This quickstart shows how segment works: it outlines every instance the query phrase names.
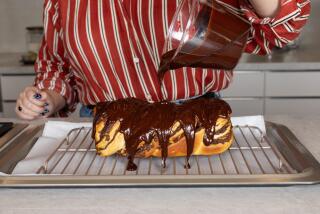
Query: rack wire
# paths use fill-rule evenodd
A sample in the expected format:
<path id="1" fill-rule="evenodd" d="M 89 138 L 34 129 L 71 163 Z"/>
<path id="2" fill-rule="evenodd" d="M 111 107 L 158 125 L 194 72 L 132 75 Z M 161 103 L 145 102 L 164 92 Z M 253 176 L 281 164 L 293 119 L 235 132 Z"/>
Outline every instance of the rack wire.
<path id="1" fill-rule="evenodd" d="M 37 174 L 48 175 L 102 176 L 149 175 L 250 175 L 273 174 L 294 174 L 299 173 L 286 160 L 276 146 L 272 144 L 268 138 L 258 127 L 248 126 L 235 126 L 233 129 L 235 139 L 231 148 L 224 153 L 219 155 L 205 156 L 192 156 L 189 161 L 191 168 L 189 169 L 185 168 L 186 159 L 183 157 L 173 157 L 167 159 L 167 167 L 163 168 L 161 162 L 161 158 L 136 158 L 134 160 L 138 167 L 136 171 L 131 172 L 126 170 L 127 162 L 127 158 L 118 155 L 114 155 L 107 157 L 101 157 L 97 155 L 94 143 L 91 137 L 92 129 L 83 127 L 71 130 L 65 139 L 63 139 L 57 147 L 37 171 Z"/>

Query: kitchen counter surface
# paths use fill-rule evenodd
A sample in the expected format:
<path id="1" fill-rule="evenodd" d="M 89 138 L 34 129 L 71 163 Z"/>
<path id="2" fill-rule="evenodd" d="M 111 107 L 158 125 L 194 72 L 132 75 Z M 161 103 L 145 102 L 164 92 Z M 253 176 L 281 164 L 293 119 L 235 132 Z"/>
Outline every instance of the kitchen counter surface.
<path id="1" fill-rule="evenodd" d="M 319 200 L 320 194 L 320 185 L 315 185 L 311 186 L 271 187 L 243 187 L 239 188 L 235 187 L 223 188 L 145 188 L 93 188 L 61 189 L 0 189 L 0 213 L 13 213 L 34 214 L 39 213 L 43 214 L 48 213 L 75 213 L 79 214 L 84 213 L 128 213 L 132 214 L 137 213 L 207 213 L 255 213 L 264 214 L 271 213 L 292 214 L 299 213 L 310 214 L 318 213 L 320 206 Z M 320 149 L 319 145 L 320 133 L 320 115 L 312 116 L 271 116 L 266 118 L 266 120 L 275 122 L 287 125 L 296 135 L 301 142 L 311 151 L 316 158 L 320 161 Z"/>

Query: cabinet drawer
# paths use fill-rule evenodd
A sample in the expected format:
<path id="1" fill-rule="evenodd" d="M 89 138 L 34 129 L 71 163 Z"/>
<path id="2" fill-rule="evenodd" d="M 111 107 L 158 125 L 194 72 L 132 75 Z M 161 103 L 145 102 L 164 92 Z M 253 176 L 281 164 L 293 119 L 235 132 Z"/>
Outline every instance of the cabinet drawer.
<path id="1" fill-rule="evenodd" d="M 33 85 L 33 84 L 35 77 L 33 76 L 1 76 L 1 87 L 2 99 L 5 100 L 16 100 L 21 91 L 26 87 L 29 86 Z"/>
<path id="2" fill-rule="evenodd" d="M 266 75 L 266 96 L 277 97 L 300 97 L 304 96 L 315 97 L 320 97 L 320 72 L 268 72 Z"/>
<path id="3" fill-rule="evenodd" d="M 16 104 L 15 102 L 4 102 L 3 105 L 3 117 L 8 118 L 16 118 L 17 116 L 15 112 L 15 108 Z"/>
<path id="4" fill-rule="evenodd" d="M 259 115 L 263 115 L 263 107 L 264 103 L 262 99 L 247 99 L 249 100 L 242 99 L 244 100 L 236 99 L 237 100 L 232 99 L 228 100 L 229 99 L 223 99 L 227 102 L 228 102 L 231 107 L 233 112 L 232 116 L 242 116 Z"/>
<path id="5" fill-rule="evenodd" d="M 264 94 L 264 73 L 262 72 L 235 72 L 234 75 L 233 81 L 228 88 L 220 92 L 225 97 L 262 97 Z"/>
<path id="6" fill-rule="evenodd" d="M 317 115 L 319 114 L 320 104 L 320 99 L 267 99 L 266 102 L 266 114 L 280 114 L 299 115 Z"/>

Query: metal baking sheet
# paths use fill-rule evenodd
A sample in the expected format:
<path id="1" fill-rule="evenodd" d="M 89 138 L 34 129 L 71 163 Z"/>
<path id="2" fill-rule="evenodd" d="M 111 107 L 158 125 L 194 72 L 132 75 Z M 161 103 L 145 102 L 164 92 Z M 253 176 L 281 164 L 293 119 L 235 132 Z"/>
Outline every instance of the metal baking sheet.
<path id="1" fill-rule="evenodd" d="M 11 130 L 10 130 L 5 134 L 1 137 L 0 138 L 0 151 L 4 149 L 7 144 L 8 143 L 24 129 L 29 125 L 26 124 L 14 124 Z"/>
<path id="2" fill-rule="evenodd" d="M 220 155 L 206 156 L 195 156 L 190 159 L 191 169 L 185 169 L 185 158 L 168 158 L 167 167 L 163 169 L 160 158 L 134 159 L 139 169 L 133 172 L 126 171 L 127 159 L 116 155 L 104 158 L 96 155 L 93 142 L 90 137 L 91 129 L 86 128 L 76 129 L 69 133 L 68 137 L 61 142 L 59 146 L 38 169 L 37 173 L 30 175 L 13 175 L 8 171 L 6 176 L 0 176 L 0 187 L 52 187 L 91 186 L 122 187 L 163 187 L 194 186 L 257 186 L 282 185 L 315 184 L 320 183 L 320 165 L 310 152 L 304 147 L 287 127 L 272 123 L 266 122 L 267 134 L 263 135 L 257 127 L 247 126 L 234 126 L 235 140 L 231 148 L 226 152 Z M 13 145 L 12 149 L 26 156 L 26 152 Z M 0 156 L 0 168 L 6 168 L 1 165 L 1 153 Z"/>

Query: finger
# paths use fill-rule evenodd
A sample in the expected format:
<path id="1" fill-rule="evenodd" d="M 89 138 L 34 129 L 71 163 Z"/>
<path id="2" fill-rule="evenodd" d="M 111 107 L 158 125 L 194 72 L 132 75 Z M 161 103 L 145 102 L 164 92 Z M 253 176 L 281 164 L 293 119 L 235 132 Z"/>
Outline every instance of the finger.
<path id="1" fill-rule="evenodd" d="M 37 97 L 38 94 L 31 90 L 29 90 L 25 92 L 27 99 L 28 97 L 29 102 L 30 102 L 35 105 L 41 107 L 45 106 L 45 103 L 47 103 L 43 100 L 37 99 L 38 95 Z"/>
<path id="2" fill-rule="evenodd" d="M 31 92 L 35 95 L 42 93 L 41 92 L 41 90 L 35 87 L 28 87 L 23 91 L 26 92 Z"/>
<path id="3" fill-rule="evenodd" d="M 54 113 L 53 108 L 49 105 L 50 106 L 46 107 L 44 111 L 41 115 L 46 116 L 44 117 L 49 117 L 50 116 Z"/>
<path id="4" fill-rule="evenodd" d="M 39 117 L 40 114 L 36 113 L 32 111 L 31 111 L 25 107 L 23 106 L 20 107 L 22 108 L 20 112 L 24 115 L 33 119 L 36 119 L 34 118 Z"/>
<path id="5" fill-rule="evenodd" d="M 53 105 L 52 101 L 49 96 L 49 94 L 45 91 L 39 91 L 38 89 L 37 93 L 33 94 L 35 91 L 36 90 L 29 90 L 29 91 L 33 93 L 30 93 L 28 95 L 29 99 L 31 99 L 30 102 L 37 105 L 41 104 L 42 110 L 41 112 L 37 111 L 40 115 L 42 117 L 46 117 L 50 116 L 54 105 Z M 30 98 L 31 96 L 32 98 Z"/>
<path id="6" fill-rule="evenodd" d="M 38 91 L 38 89 L 34 87 L 27 87 L 24 91 L 20 93 L 19 97 L 16 103 L 16 106 L 15 111 L 18 117 L 24 120 L 33 120 L 37 118 L 38 117 L 38 113 L 32 112 L 30 112 L 26 106 L 29 106 L 26 102 L 25 100 L 27 99 L 26 96 L 26 92 L 30 91 L 31 92 L 37 93 Z M 40 110 L 39 108 L 38 110 Z"/>
<path id="7" fill-rule="evenodd" d="M 36 117 L 40 115 L 43 110 L 42 109 L 38 111 L 32 108 L 34 107 L 32 103 L 30 103 L 27 99 L 23 99 L 20 104 L 21 109 L 22 108 L 21 112 L 28 115 Z M 37 108 L 39 108 L 38 106 Z"/>
<path id="8" fill-rule="evenodd" d="M 30 120 L 28 121 L 36 119 L 34 116 L 31 116 L 26 114 L 21 110 L 23 110 L 21 106 L 17 104 L 16 109 L 15 107 L 15 111 L 18 117 L 24 120 Z"/>
<path id="9" fill-rule="evenodd" d="M 52 114 L 53 110 L 53 103 L 52 105 L 51 101 L 48 101 L 44 106 L 44 108 L 42 112 L 41 111 L 40 116 L 45 118 L 50 116 Z"/>
<path id="10" fill-rule="evenodd" d="M 38 94 L 40 95 L 40 100 L 43 101 L 47 101 L 49 97 L 48 93 L 46 91 L 42 91 Z"/>
<path id="11" fill-rule="evenodd" d="M 19 118 L 25 120 L 29 121 L 34 120 L 37 118 L 30 116 L 23 114 L 23 113 L 16 110 L 16 113 Z"/>
<path id="12" fill-rule="evenodd" d="M 26 99 L 22 99 L 21 102 L 22 106 L 20 107 L 23 107 L 39 115 L 39 114 L 45 110 L 45 107 L 44 106 L 40 106 L 36 105 L 29 101 L 29 99 L 25 98 Z"/>
<path id="13" fill-rule="evenodd" d="M 46 118 L 50 117 L 51 113 L 50 111 L 46 109 L 45 111 L 40 114 L 40 117 L 45 118 Z"/>
<path id="14" fill-rule="evenodd" d="M 52 100 L 51 99 L 49 95 L 46 91 L 41 91 L 40 93 L 35 96 L 37 96 L 37 100 L 38 98 L 42 103 L 43 101 L 43 106 L 46 108 L 48 108 L 48 106 L 53 106 Z"/>
<path id="15" fill-rule="evenodd" d="M 29 92 L 28 95 L 29 96 L 31 97 L 32 94 L 32 101 L 34 101 L 34 104 L 47 106 L 48 104 L 47 100 L 49 99 L 49 96 L 47 92 L 43 90 L 41 90 L 35 87 L 28 87 L 27 90 Z"/>
<path id="16" fill-rule="evenodd" d="M 44 92 L 41 93 L 41 94 L 44 100 L 46 101 L 44 105 L 44 112 L 42 112 L 43 114 L 41 115 L 47 116 L 47 117 L 51 115 L 53 111 L 54 107 L 54 104 L 48 93 Z"/>

